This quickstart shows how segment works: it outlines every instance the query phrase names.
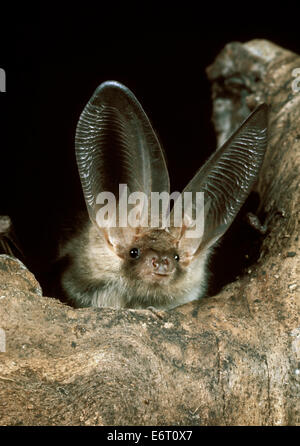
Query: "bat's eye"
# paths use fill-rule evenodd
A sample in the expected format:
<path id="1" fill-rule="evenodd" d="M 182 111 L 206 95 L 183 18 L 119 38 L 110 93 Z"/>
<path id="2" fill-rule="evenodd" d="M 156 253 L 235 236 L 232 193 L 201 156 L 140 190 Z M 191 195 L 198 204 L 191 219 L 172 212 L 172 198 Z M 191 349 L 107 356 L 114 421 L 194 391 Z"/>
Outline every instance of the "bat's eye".
<path id="1" fill-rule="evenodd" d="M 129 253 L 131 258 L 138 259 L 140 256 L 140 250 L 137 248 L 132 248 Z"/>
<path id="2" fill-rule="evenodd" d="M 178 262 L 180 259 L 179 255 L 177 254 L 175 254 L 174 257 L 174 259 Z"/>

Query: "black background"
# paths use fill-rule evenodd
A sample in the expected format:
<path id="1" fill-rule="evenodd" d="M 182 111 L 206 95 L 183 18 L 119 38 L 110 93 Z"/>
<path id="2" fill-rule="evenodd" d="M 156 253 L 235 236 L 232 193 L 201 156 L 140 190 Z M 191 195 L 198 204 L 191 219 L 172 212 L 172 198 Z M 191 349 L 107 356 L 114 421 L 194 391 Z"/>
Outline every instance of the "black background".
<path id="1" fill-rule="evenodd" d="M 99 1 L 96 7 L 88 7 L 83 4 L 50 10 L 12 10 L 1 18 L 2 28 L 0 66 L 6 70 L 8 92 L 0 94 L 1 142 L 0 214 L 9 214 L 12 218 L 29 266 L 41 280 L 48 268 L 50 259 L 54 256 L 60 226 L 65 217 L 75 215 L 76 210 L 84 207 L 74 156 L 74 137 L 77 120 L 84 106 L 97 86 L 105 80 L 114 79 L 123 83 L 131 89 L 143 106 L 159 136 L 167 155 L 172 190 L 181 190 L 215 147 L 216 142 L 211 120 L 211 93 L 205 70 L 227 42 L 234 41 L 244 42 L 256 38 L 265 38 L 296 52 L 300 52 L 300 37 L 296 6 L 275 11 L 276 3 L 262 12 L 262 5 L 242 3 L 230 9 L 226 3 L 222 8 L 215 2 L 208 11 L 206 4 L 199 3 L 198 9 L 192 9 L 189 3 L 180 6 L 164 3 L 164 8 L 154 2 L 130 2 L 131 10 L 122 2 L 113 2 L 109 8 Z M 256 235 L 242 225 L 228 233 L 218 257 L 211 263 L 219 278 L 218 287 L 240 272 L 245 253 L 249 246 L 259 242 Z"/>

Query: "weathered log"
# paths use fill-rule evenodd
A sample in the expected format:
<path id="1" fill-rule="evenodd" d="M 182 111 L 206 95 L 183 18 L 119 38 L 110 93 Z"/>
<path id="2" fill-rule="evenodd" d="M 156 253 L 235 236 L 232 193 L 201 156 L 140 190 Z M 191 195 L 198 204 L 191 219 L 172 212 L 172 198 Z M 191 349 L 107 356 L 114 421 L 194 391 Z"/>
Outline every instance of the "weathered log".
<path id="1" fill-rule="evenodd" d="M 207 72 L 213 84 L 214 120 L 220 144 L 258 102 L 265 101 L 270 105 L 269 146 L 257 186 L 261 199 L 259 215 L 267 229 L 259 261 L 251 269 L 251 273 L 228 285 L 215 297 L 196 302 L 156 315 L 147 310 L 73 309 L 56 300 L 42 296 L 38 283 L 20 262 L 8 256 L 0 256 L 0 325 L 6 338 L 6 351 L 0 352 L 0 424 L 57 425 L 289 425 L 300 424 L 300 335 L 299 244 L 300 92 L 292 91 L 293 69 L 300 67 L 300 57 L 267 41 L 254 40 L 245 44 L 233 43 L 227 45 Z"/>

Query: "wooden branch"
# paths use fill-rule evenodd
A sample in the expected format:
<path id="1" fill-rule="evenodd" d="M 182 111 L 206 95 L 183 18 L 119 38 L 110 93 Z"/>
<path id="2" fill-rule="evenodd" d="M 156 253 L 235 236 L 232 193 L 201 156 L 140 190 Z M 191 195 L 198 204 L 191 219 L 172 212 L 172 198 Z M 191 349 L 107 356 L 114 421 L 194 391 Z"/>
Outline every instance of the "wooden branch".
<path id="1" fill-rule="evenodd" d="M 261 197 L 260 213 L 268 227 L 259 261 L 252 269 L 252 273 L 229 285 L 216 297 L 188 304 L 157 316 L 148 310 L 72 309 L 51 298 L 42 297 L 39 286 L 32 275 L 20 262 L 8 256 L 0 256 L 0 326 L 6 334 L 6 352 L 0 353 L 0 424 L 61 425 L 289 425 L 300 424 L 300 347 L 299 242 L 300 93 L 292 91 L 293 69 L 300 67 L 300 57 L 267 41 L 254 40 L 245 44 L 229 43 L 206 71 L 213 84 L 214 122 L 221 142 L 259 102 L 265 101 L 271 106 L 270 121 L 270 143 L 257 187 Z"/>

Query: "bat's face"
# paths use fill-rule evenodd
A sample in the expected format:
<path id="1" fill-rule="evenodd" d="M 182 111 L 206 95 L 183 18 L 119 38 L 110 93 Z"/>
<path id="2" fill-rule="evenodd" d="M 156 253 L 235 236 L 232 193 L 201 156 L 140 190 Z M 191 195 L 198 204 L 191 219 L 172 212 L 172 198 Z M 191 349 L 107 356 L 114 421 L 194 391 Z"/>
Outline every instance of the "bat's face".
<path id="1" fill-rule="evenodd" d="M 110 238 L 91 223 L 85 239 L 81 245 L 83 249 L 78 251 L 81 255 L 76 262 L 80 266 L 79 270 L 82 278 L 98 304 L 99 295 L 103 306 L 114 306 L 116 295 L 122 303 L 117 305 L 132 308 L 141 308 L 152 306 L 163 308 L 171 308 L 179 298 L 182 302 L 193 293 L 194 298 L 198 297 L 199 287 L 205 287 L 205 250 L 197 256 L 189 256 L 187 250 L 181 246 L 178 231 L 171 231 L 152 229 L 130 233 L 131 237 L 127 238 L 129 230 L 124 229 L 125 237 L 119 244 L 120 232 Z M 100 295 L 96 288 L 101 289 Z"/>
<path id="2" fill-rule="evenodd" d="M 122 250 L 121 254 L 123 261 L 122 269 L 125 275 L 130 278 L 156 287 L 162 287 L 169 286 L 173 283 L 181 279 L 184 275 L 184 270 L 182 266 L 179 251 L 176 245 L 176 239 L 164 230 L 154 230 L 147 233 L 136 239 L 133 243 Z"/>
<path id="3" fill-rule="evenodd" d="M 196 256 L 191 255 L 185 245 L 181 243 L 180 231 L 168 231 L 160 229 L 151 229 L 140 232 L 129 241 L 113 246 L 105 241 L 96 261 L 100 267 L 97 272 L 99 281 L 106 277 L 109 283 L 114 283 L 121 292 L 125 292 L 128 297 L 127 307 L 141 306 L 145 307 L 152 305 L 162 307 L 168 306 L 175 300 L 188 298 L 197 288 L 197 292 L 206 286 L 205 278 L 206 274 L 204 266 L 208 250 L 204 250 Z M 104 250 L 108 257 L 104 260 Z M 106 271 L 100 270 L 105 265 Z"/>

